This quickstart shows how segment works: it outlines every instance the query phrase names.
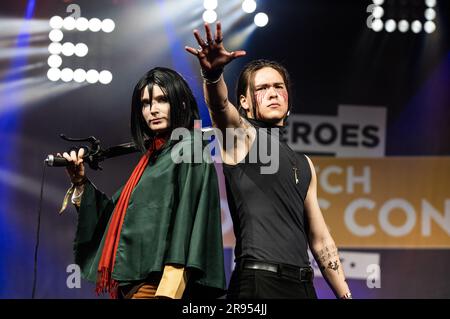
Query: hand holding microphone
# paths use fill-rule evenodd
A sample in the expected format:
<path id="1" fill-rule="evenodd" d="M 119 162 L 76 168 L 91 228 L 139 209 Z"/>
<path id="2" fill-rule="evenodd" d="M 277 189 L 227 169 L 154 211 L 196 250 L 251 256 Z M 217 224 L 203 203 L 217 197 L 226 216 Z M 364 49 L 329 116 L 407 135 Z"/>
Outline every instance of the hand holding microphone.
<path id="1" fill-rule="evenodd" d="M 75 150 L 70 151 L 70 153 L 64 152 L 62 156 L 68 163 L 66 170 L 72 183 L 76 186 L 83 185 L 86 180 L 84 163 L 83 157 L 85 152 L 85 148 L 80 148 L 77 153 Z M 61 157 L 61 153 L 58 153 L 57 156 Z"/>

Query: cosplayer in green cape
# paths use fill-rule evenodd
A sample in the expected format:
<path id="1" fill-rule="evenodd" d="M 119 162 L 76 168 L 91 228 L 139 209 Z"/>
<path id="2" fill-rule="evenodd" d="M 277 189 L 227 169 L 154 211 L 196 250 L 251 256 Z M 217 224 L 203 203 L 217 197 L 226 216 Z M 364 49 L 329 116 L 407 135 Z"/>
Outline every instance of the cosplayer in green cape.
<path id="1" fill-rule="evenodd" d="M 75 260 L 87 280 L 97 283 L 97 292 L 109 292 L 113 298 L 172 298 L 217 297 L 224 294 L 225 284 L 221 225 L 220 201 L 216 171 L 213 163 L 204 161 L 196 164 L 193 159 L 194 134 L 202 134 L 193 130 L 194 120 L 198 118 L 198 108 L 192 93 L 184 79 L 177 72 L 164 68 L 155 68 L 148 72 L 135 87 L 132 100 L 131 125 L 133 140 L 144 154 L 125 185 L 110 199 L 100 191 L 84 175 L 83 150 L 62 155 L 72 163 L 68 170 L 73 185 L 68 193 L 78 210 L 78 224 L 74 246 Z M 174 128 L 185 128 L 187 133 L 178 141 L 169 139 Z M 176 157 L 185 159 L 180 163 Z"/>

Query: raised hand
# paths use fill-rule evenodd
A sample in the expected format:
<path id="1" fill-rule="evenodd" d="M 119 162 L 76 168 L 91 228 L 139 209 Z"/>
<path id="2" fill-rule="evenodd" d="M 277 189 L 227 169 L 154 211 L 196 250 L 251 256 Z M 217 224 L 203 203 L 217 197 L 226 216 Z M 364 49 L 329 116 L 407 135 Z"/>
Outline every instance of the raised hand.
<path id="1" fill-rule="evenodd" d="M 73 184 L 78 185 L 82 184 L 86 179 L 85 174 L 85 170 L 83 162 L 83 156 L 85 151 L 84 148 L 79 148 L 78 153 L 73 149 L 70 153 L 64 152 L 62 156 L 69 162 L 69 164 L 66 169 L 70 179 Z M 59 153 L 56 155 L 61 156 Z"/>
<path id="2" fill-rule="evenodd" d="M 198 30 L 193 31 L 195 37 L 200 47 L 197 49 L 186 46 L 185 50 L 194 55 L 198 58 L 201 67 L 204 72 L 212 72 L 223 69 L 225 65 L 232 61 L 234 59 L 245 55 L 247 53 L 241 50 L 230 52 L 225 49 L 223 45 L 223 38 L 221 28 L 221 22 L 216 22 L 216 31 L 214 39 L 213 39 L 210 27 L 208 23 L 204 23 L 206 36 L 206 41 L 204 41 L 200 35 Z"/>

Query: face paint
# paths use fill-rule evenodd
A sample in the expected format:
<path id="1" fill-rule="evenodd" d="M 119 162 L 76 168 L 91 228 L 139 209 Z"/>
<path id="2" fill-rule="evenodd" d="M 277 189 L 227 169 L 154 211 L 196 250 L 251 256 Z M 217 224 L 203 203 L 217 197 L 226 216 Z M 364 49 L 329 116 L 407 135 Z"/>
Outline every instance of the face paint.
<path id="1" fill-rule="evenodd" d="M 263 88 L 256 91 L 255 96 L 255 100 L 258 106 L 262 105 L 263 101 L 263 100 L 267 99 L 268 101 L 268 96 L 269 88 Z M 274 88 L 277 95 L 282 98 L 284 99 L 284 101 L 288 102 L 288 93 L 286 89 L 284 88 Z"/>
<path id="2" fill-rule="evenodd" d="M 255 100 L 257 104 L 256 106 L 258 106 L 262 105 L 263 99 L 265 98 L 267 91 L 268 90 L 262 89 L 258 91 L 257 91 L 255 95 Z"/>
<path id="3" fill-rule="evenodd" d="M 285 82 L 281 73 L 270 67 L 265 67 L 255 72 L 253 82 L 253 84 L 248 92 L 251 99 L 248 101 L 253 103 L 248 106 L 252 107 L 251 112 L 254 118 L 264 121 L 268 121 L 282 125 L 284 119 L 288 110 L 288 91 Z"/>
<path id="4" fill-rule="evenodd" d="M 288 93 L 286 89 L 282 88 L 277 88 L 279 89 L 276 89 L 277 94 L 280 96 L 288 103 Z"/>

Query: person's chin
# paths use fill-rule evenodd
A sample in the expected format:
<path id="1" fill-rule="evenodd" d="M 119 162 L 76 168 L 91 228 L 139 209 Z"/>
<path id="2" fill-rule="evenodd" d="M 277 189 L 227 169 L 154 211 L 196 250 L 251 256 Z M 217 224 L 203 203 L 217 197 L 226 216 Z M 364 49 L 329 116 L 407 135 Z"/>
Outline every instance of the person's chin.
<path id="1" fill-rule="evenodd" d="M 286 113 L 276 110 L 273 111 L 268 113 L 264 115 L 263 119 L 266 121 L 271 122 L 277 122 L 284 119 Z"/>

